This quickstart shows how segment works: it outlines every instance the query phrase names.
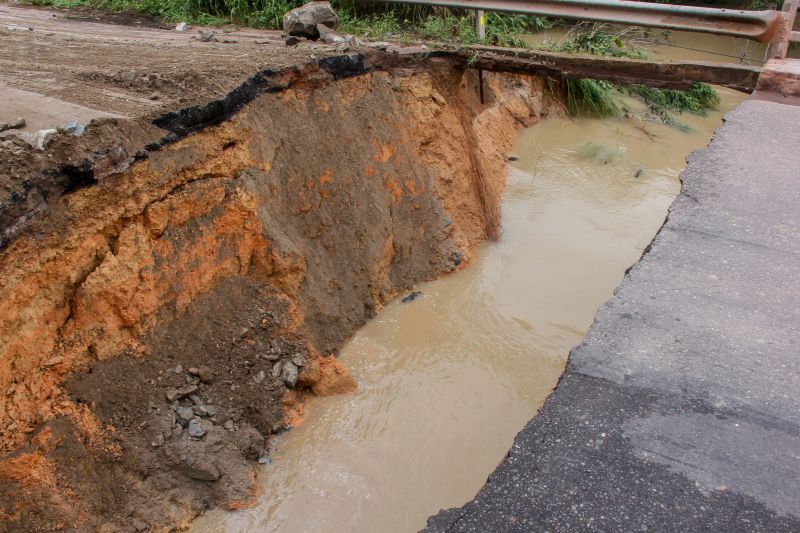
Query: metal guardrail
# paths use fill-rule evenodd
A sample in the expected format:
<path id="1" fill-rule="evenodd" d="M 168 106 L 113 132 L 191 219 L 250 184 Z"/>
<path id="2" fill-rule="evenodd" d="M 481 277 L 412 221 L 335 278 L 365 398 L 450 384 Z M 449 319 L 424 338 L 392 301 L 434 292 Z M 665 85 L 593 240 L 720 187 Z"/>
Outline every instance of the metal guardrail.
<path id="1" fill-rule="evenodd" d="M 384 0 L 393 3 L 403 3 L 447 7 L 457 9 L 496 11 L 559 18 L 587 20 L 677 30 L 699 32 L 738 37 L 766 43 L 785 43 L 796 38 L 792 29 L 798 0 L 786 0 L 783 11 L 754 11 L 688 6 L 620 0 L 391 0 Z"/>

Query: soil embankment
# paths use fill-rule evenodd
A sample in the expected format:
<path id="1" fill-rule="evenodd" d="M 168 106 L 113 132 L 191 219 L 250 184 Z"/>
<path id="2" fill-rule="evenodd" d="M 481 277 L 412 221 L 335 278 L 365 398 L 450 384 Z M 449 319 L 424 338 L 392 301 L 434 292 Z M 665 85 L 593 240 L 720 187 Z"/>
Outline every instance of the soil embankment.
<path id="1" fill-rule="evenodd" d="M 334 357 L 341 344 L 399 292 L 455 269 L 469 259 L 474 246 L 499 232 L 499 194 L 503 186 L 503 168 L 517 128 L 532 124 L 553 106 L 540 79 L 485 75 L 485 104 L 480 103 L 477 75 L 440 63 L 403 62 L 374 51 L 335 55 L 297 67 L 257 74 L 219 100 L 148 119 L 100 119 L 89 126 L 81 138 L 62 133 L 41 153 L 4 140 L 0 149 L 0 167 L 4 168 L 0 275 L 0 517 L 9 530 L 80 530 L 127 531 L 165 528 L 185 522 L 209 507 L 239 508 L 254 503 L 257 463 L 269 454 L 269 437 L 302 418 L 302 395 L 346 392 L 356 386 Z"/>

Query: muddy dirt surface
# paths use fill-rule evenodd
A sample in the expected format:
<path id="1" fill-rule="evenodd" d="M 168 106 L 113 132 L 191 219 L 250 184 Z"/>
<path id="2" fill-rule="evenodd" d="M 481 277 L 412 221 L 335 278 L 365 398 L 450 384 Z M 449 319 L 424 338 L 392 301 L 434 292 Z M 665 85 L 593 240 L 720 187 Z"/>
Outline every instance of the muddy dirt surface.
<path id="1" fill-rule="evenodd" d="M 179 32 L 125 17 L 108 15 L 101 17 L 102 22 L 95 22 L 97 15 L 91 11 L 57 10 L 22 7 L 9 3 L 0 4 L 0 96 L 5 86 L 28 91 L 106 113 L 133 117 L 206 102 L 224 95 L 257 72 L 267 69 L 278 70 L 333 53 L 343 49 L 310 42 L 291 47 L 285 46 L 279 32 L 248 29 L 214 29 L 217 42 L 200 42 L 195 26 Z M 134 23 L 125 25 L 109 23 L 109 17 L 115 22 Z"/>

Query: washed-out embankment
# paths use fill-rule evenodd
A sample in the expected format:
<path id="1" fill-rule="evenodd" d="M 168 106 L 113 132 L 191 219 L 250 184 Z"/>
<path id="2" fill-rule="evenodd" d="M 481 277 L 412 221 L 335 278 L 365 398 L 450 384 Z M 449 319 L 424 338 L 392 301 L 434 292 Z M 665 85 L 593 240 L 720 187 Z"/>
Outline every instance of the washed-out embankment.
<path id="1" fill-rule="evenodd" d="M 484 73 L 484 104 L 479 100 L 478 75 L 443 62 L 390 59 L 389 54 L 369 53 L 331 57 L 286 71 L 259 73 L 220 101 L 147 120 L 103 120 L 92 123 L 83 137 L 59 136 L 42 155 L 6 142 L 0 160 L 6 172 L 2 202 L 0 265 L 0 522 L 6 530 L 163 530 L 185 523 L 202 510 L 217 506 L 235 510 L 255 503 L 258 462 L 269 454 L 269 436 L 301 420 L 303 395 L 349 392 L 356 386 L 334 357 L 342 343 L 396 295 L 465 264 L 477 244 L 499 233 L 499 197 L 504 183 L 504 166 L 517 129 L 563 109 L 541 78 Z"/>

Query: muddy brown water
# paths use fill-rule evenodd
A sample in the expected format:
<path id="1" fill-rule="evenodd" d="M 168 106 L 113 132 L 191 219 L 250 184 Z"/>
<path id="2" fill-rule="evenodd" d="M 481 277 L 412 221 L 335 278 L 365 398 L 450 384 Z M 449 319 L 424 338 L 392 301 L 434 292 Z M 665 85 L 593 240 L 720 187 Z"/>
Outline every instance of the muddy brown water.
<path id="1" fill-rule="evenodd" d="M 581 341 L 598 307 L 611 296 L 628 266 L 635 262 L 658 229 L 679 187 L 678 177 L 688 153 L 707 144 L 722 115 L 743 99 L 741 94 L 722 89 L 720 110 L 705 117 L 681 116 L 691 131 L 650 124 L 643 130 L 630 120 L 550 119 L 521 132 L 515 149 L 519 159 L 510 165 L 503 205 L 503 234 L 499 242 L 484 245 L 470 266 L 448 277 L 416 287 L 423 294 L 411 303 L 396 301 L 388 305 L 345 346 L 340 358 L 360 384 L 353 395 L 310 399 L 304 424 L 275 439 L 271 463 L 264 466 L 259 504 L 253 509 L 231 513 L 216 510 L 195 521 L 193 532 L 404 532 L 420 530 L 429 515 L 470 500 L 509 448 L 517 431 L 537 412 L 561 375 L 569 349 Z"/>

